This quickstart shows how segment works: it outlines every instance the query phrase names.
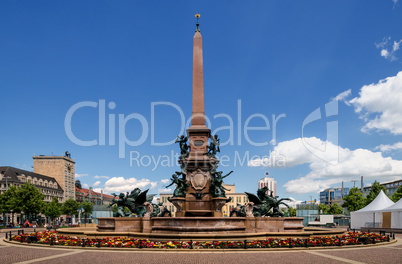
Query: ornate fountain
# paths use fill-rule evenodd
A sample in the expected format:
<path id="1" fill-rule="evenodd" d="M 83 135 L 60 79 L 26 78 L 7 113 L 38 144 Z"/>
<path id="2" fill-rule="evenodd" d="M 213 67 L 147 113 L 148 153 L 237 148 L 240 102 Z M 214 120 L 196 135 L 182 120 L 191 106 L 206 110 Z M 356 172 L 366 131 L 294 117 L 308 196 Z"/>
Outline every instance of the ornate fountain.
<path id="1" fill-rule="evenodd" d="M 226 197 L 223 179 L 229 176 L 233 171 L 226 174 L 218 169 L 219 161 L 216 156 L 220 149 L 219 137 L 211 134 L 211 130 L 205 126 L 202 38 L 199 28 L 198 14 L 193 49 L 193 85 L 191 126 L 187 129 L 187 135 L 180 135 L 176 140 L 180 148 L 180 156 L 178 161 L 181 170 L 174 173 L 171 178 L 171 184 L 167 186 L 175 185 L 175 190 L 169 200 L 177 209 L 175 217 L 169 217 L 169 212 L 164 208 L 147 201 L 146 194 L 137 191 L 139 201 L 131 201 L 132 208 L 136 208 L 136 217 L 119 217 L 99 218 L 97 232 L 108 232 L 124 234 L 130 236 L 158 239 L 207 239 L 215 238 L 238 239 L 261 238 L 274 235 L 279 236 L 281 232 L 288 237 L 293 232 L 301 236 L 303 229 L 302 218 L 294 217 L 283 217 L 279 209 L 279 205 L 284 199 L 279 199 L 266 194 L 268 190 L 264 189 L 258 190 L 257 196 L 247 193 L 250 202 L 244 205 L 239 205 L 230 217 L 223 217 L 221 209 L 230 200 Z M 120 205 L 124 206 L 124 194 L 122 194 Z M 115 202 L 119 205 L 119 199 L 116 195 Z"/>

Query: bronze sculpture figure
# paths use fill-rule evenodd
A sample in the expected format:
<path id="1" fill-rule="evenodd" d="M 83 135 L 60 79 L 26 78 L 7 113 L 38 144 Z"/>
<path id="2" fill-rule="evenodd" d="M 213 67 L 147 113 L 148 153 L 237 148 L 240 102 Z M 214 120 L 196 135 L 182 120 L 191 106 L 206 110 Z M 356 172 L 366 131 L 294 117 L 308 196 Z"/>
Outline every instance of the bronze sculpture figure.
<path id="1" fill-rule="evenodd" d="M 140 188 L 136 188 L 125 195 L 124 193 L 120 193 L 117 199 L 116 193 L 112 193 L 113 197 L 112 202 L 108 207 L 110 207 L 115 204 L 117 205 L 117 213 L 114 214 L 115 217 L 123 217 L 135 215 L 137 217 L 143 217 L 146 211 L 144 203 L 148 200 L 152 200 L 153 196 L 147 197 L 148 190 L 141 192 Z M 124 213 L 124 207 L 127 207 L 131 213 Z"/>
<path id="2" fill-rule="evenodd" d="M 185 197 L 187 187 L 189 187 L 189 184 L 185 182 L 187 181 L 185 179 L 177 177 L 180 175 L 183 175 L 184 177 L 184 174 L 180 172 L 175 172 L 175 174 L 173 174 L 171 180 L 172 180 L 171 184 L 167 185 L 166 188 L 170 187 L 171 185 L 176 184 L 176 187 L 173 193 L 173 197 Z"/>
<path id="3" fill-rule="evenodd" d="M 188 138 L 183 135 L 180 136 L 179 135 L 175 141 L 175 143 L 179 143 L 180 150 L 181 156 L 179 157 L 184 159 L 188 157 L 189 153 L 189 147 L 186 142 L 187 142 Z"/>
<path id="4" fill-rule="evenodd" d="M 212 179 L 210 189 L 211 193 L 213 197 L 226 197 L 225 191 L 229 191 L 223 185 L 223 179 L 229 176 L 234 171 L 231 171 L 227 174 L 223 176 L 222 175 L 223 171 L 218 171 L 220 172 L 215 172 L 211 175 L 212 177 Z"/>

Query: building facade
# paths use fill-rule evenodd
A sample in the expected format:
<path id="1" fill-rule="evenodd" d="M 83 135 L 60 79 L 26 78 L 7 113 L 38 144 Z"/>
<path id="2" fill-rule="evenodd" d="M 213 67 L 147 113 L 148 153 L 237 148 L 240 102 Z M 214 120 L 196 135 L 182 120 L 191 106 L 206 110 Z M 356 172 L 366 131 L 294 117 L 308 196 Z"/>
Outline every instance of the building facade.
<path id="1" fill-rule="evenodd" d="M 235 190 L 235 185 L 222 184 L 227 189 L 226 193 L 226 197 L 231 199 L 231 201 L 225 204 L 222 208 L 222 213 L 224 217 L 226 217 L 230 216 L 230 213 L 238 204 L 243 205 L 247 203 L 248 199 L 245 193 L 236 193 Z M 168 201 L 168 198 L 173 196 L 173 194 L 171 193 L 167 193 L 163 194 L 160 194 L 160 198 L 159 198 L 158 202 L 162 202 L 165 207 L 173 214 L 171 215 L 175 217 L 176 209 L 172 203 Z"/>
<path id="2" fill-rule="evenodd" d="M 391 181 L 393 182 L 379 183 L 382 185 L 386 188 L 387 192 L 386 193 L 387 195 L 392 196 L 394 192 L 398 189 L 398 187 L 402 185 L 402 178 L 401 180 Z M 366 195 L 370 192 L 371 188 L 371 186 L 367 187 L 364 187 L 363 190 L 363 194 Z"/>
<path id="3" fill-rule="evenodd" d="M 103 192 L 95 192 L 91 187 L 88 189 L 82 187 L 80 181 L 76 179 L 75 184 L 75 193 L 76 201 L 80 203 L 88 201 L 92 203 L 96 206 L 100 206 L 107 205 L 111 204 L 113 197 L 112 195 L 103 194 Z"/>
<path id="4" fill-rule="evenodd" d="M 227 198 L 231 198 L 231 201 L 225 204 L 222 208 L 222 210 L 223 216 L 227 217 L 230 216 L 231 211 L 233 211 L 237 206 L 238 205 L 244 205 L 249 202 L 247 195 L 244 193 L 238 193 L 237 194 L 234 183 L 233 185 L 224 184 L 223 186 L 228 190 L 226 193 Z"/>
<path id="5" fill-rule="evenodd" d="M 18 187 L 26 183 L 30 183 L 36 187 L 45 196 L 43 201 L 50 202 L 55 196 L 59 202 L 63 202 L 64 191 L 55 179 L 51 177 L 44 175 L 20 169 L 8 166 L 0 167 L 0 193 L 6 192 L 11 185 Z"/>
<path id="6" fill-rule="evenodd" d="M 322 204 L 331 205 L 334 203 L 338 203 L 341 207 L 343 203 L 343 197 L 347 195 L 349 192 L 349 188 L 345 187 L 347 188 L 330 188 L 323 190 L 325 191 L 320 192 L 320 203 Z"/>
<path id="7" fill-rule="evenodd" d="M 47 156 L 41 155 L 33 157 L 34 163 L 34 172 L 40 174 L 49 176 L 54 178 L 60 185 L 64 192 L 63 198 L 63 202 L 69 199 L 75 199 L 75 163 L 68 153 L 68 152 L 63 156 Z"/>
<path id="8" fill-rule="evenodd" d="M 258 183 L 258 189 L 265 187 L 268 187 L 269 191 L 268 195 L 271 195 L 271 191 L 272 193 L 273 191 L 272 195 L 275 197 L 277 194 L 277 184 L 274 178 L 270 177 L 269 178 L 270 174 L 269 172 L 265 172 L 265 177 L 259 180 Z"/>

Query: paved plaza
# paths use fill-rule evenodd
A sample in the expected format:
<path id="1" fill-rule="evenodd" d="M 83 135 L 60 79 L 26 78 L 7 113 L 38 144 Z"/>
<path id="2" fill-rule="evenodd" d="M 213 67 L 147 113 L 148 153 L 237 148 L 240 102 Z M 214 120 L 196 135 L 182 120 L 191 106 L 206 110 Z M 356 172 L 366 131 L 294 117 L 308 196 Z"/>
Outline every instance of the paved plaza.
<path id="1" fill-rule="evenodd" d="M 349 248 L 345 247 L 333 249 L 300 249 L 269 251 L 241 250 L 209 250 L 175 251 L 171 250 L 163 251 L 126 250 L 86 249 L 79 248 L 75 249 L 30 246 L 18 244 L 10 244 L 3 241 L 4 234 L 2 232 L 0 246 L 0 264 L 15 263 L 50 263 L 54 264 L 79 263 L 116 263 L 120 264 L 127 263 L 174 263 L 178 264 L 183 263 L 201 264 L 214 263 L 327 263 L 385 263 L 390 264 L 395 263 L 402 263 L 402 234 L 396 235 L 397 242 L 391 244 L 376 246 L 357 247 Z"/>

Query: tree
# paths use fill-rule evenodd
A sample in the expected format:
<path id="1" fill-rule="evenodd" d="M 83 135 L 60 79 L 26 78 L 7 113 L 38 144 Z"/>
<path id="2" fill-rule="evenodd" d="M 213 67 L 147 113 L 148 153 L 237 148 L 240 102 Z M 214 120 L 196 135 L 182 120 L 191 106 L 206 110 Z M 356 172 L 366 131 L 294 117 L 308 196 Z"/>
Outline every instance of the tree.
<path id="1" fill-rule="evenodd" d="M 328 214 L 330 209 L 330 206 L 325 204 L 319 204 L 319 205 L 318 209 L 320 214 L 322 213 L 323 214 Z"/>
<path id="2" fill-rule="evenodd" d="M 52 223 L 53 223 L 55 218 L 59 217 L 61 214 L 61 208 L 57 198 L 55 197 L 53 197 L 52 201 L 44 206 L 44 214 L 48 217 L 50 217 Z"/>
<path id="3" fill-rule="evenodd" d="M 370 204 L 373 200 L 377 197 L 381 190 L 383 190 L 386 195 L 387 190 L 386 190 L 385 186 L 381 185 L 379 182 L 375 181 L 372 185 L 369 193 L 366 198 L 366 205 Z"/>
<path id="4" fill-rule="evenodd" d="M 0 197 L 0 212 L 5 213 L 11 213 L 12 215 L 12 219 L 14 219 L 14 213 L 18 213 L 21 212 L 20 202 L 18 201 L 17 194 L 17 187 L 13 185 L 12 185 L 10 186 L 9 186 L 8 190 L 1 194 Z"/>
<path id="5" fill-rule="evenodd" d="M 83 202 L 81 205 L 84 210 L 85 220 L 86 223 L 87 221 L 87 217 L 88 219 L 89 214 L 91 214 L 93 210 L 93 206 L 94 204 L 90 202 Z"/>
<path id="6" fill-rule="evenodd" d="M 3 224 L 7 224 L 8 222 L 8 220 L 6 218 L 6 213 L 10 212 L 7 204 L 8 197 L 6 196 L 6 192 L 0 194 L 0 213 L 3 214 L 2 218 L 3 220 Z"/>
<path id="7" fill-rule="evenodd" d="M 292 207 L 289 207 L 288 210 L 290 218 L 291 217 L 295 217 L 296 215 L 296 208 Z"/>
<path id="8" fill-rule="evenodd" d="M 328 214 L 338 215 L 343 213 L 342 207 L 338 204 L 336 203 L 334 203 L 329 207 Z"/>
<path id="9" fill-rule="evenodd" d="M 402 186 L 401 184 L 393 194 L 391 198 L 392 200 L 392 201 L 396 202 L 399 201 L 402 197 Z"/>
<path id="10" fill-rule="evenodd" d="M 366 204 L 366 200 L 363 196 L 363 194 L 358 187 L 354 187 L 352 188 L 351 188 L 348 194 L 349 195 L 344 196 L 343 200 L 344 200 L 342 207 L 346 207 L 350 212 L 359 210 L 359 209 L 363 208 Z"/>
<path id="11" fill-rule="evenodd" d="M 77 211 L 80 205 L 78 202 L 71 198 L 64 202 L 61 208 L 63 214 L 70 215 L 76 215 L 77 213 Z"/>
<path id="12" fill-rule="evenodd" d="M 27 215 L 28 219 L 32 219 L 37 214 L 43 211 L 44 207 L 44 195 L 33 185 L 29 183 L 24 183 L 21 187 L 17 188 L 16 193 L 17 204 L 17 208 L 24 212 Z"/>

